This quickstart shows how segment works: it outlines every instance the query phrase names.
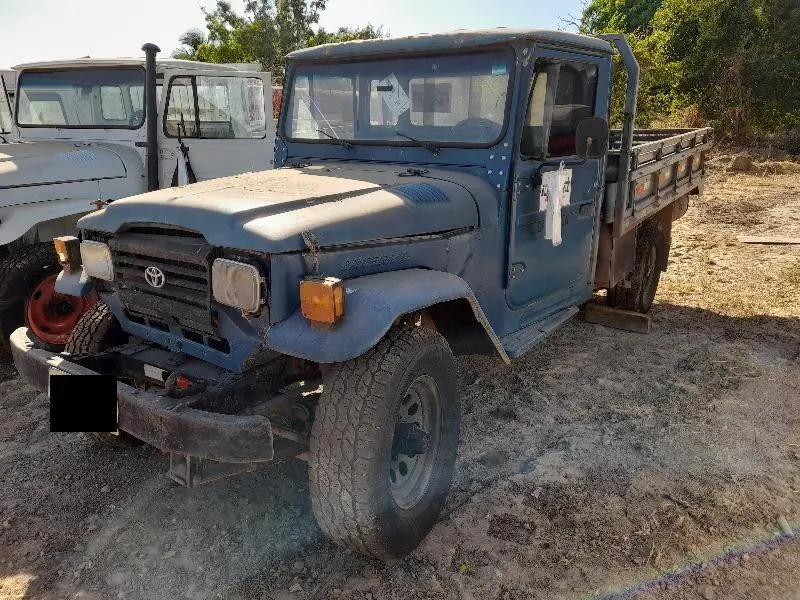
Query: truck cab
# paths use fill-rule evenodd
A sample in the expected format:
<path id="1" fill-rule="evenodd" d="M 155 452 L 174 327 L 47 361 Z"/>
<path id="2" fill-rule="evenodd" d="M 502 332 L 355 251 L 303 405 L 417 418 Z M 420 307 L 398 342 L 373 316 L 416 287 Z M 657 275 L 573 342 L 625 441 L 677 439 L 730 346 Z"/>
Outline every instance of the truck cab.
<path id="1" fill-rule="evenodd" d="M 19 325 L 27 322 L 40 340 L 56 350 L 62 348 L 76 322 L 91 304 L 57 292 L 53 286 L 60 269 L 50 241 L 54 236 L 74 233 L 78 218 L 106 203 L 153 189 L 271 168 L 275 126 L 268 116 L 265 95 L 271 91 L 270 75 L 251 65 L 216 65 L 171 59 L 154 61 L 153 73 L 149 74 L 145 57 L 104 59 L 90 58 L 16 65 L 14 119 L 0 107 L 0 118 L 6 143 L 0 144 L 0 268 L 0 327 L 5 337 Z M 152 76 L 155 99 L 149 118 L 147 107 L 147 79 Z M 148 136 L 148 118 L 153 121 L 153 135 Z"/>
<path id="2" fill-rule="evenodd" d="M 671 222 L 682 214 L 689 194 L 701 192 L 709 130 L 636 130 L 634 126 L 638 67 L 623 37 L 599 38 L 554 31 L 496 29 L 341 43 L 302 50 L 289 54 L 275 146 L 276 169 L 153 192 L 117 201 L 79 220 L 80 238 L 56 239 L 65 279 L 79 282 L 78 295 L 98 294 L 100 301 L 81 319 L 62 353 L 48 352 L 22 327 L 11 336 L 15 364 L 26 379 L 46 390 L 49 377 L 100 375 L 117 378 L 117 430 L 95 432 L 107 444 L 141 440 L 170 454 L 170 477 L 187 487 L 257 468 L 278 457 L 298 456 L 308 460 L 312 508 L 323 530 L 336 541 L 384 560 L 409 553 L 434 524 L 447 494 L 459 440 L 460 394 L 453 354 L 485 351 L 507 362 L 525 354 L 580 311 L 598 289 L 607 289 L 609 304 L 641 312 L 649 310 L 668 251 Z M 623 130 L 608 130 L 614 44 L 629 71 Z"/>

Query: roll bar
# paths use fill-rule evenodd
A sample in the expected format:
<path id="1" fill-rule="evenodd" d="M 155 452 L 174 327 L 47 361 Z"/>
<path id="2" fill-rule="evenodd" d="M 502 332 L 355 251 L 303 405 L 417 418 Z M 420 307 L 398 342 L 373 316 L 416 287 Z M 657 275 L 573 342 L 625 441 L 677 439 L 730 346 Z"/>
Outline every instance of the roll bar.
<path id="1" fill-rule="evenodd" d="M 615 46 L 621 57 L 628 73 L 621 142 L 619 166 L 619 175 L 615 205 L 614 236 L 619 235 L 622 222 L 622 216 L 628 201 L 631 157 L 636 113 L 636 104 L 638 92 L 640 69 L 631 47 L 624 34 L 605 34 L 597 36 L 607 41 Z"/>

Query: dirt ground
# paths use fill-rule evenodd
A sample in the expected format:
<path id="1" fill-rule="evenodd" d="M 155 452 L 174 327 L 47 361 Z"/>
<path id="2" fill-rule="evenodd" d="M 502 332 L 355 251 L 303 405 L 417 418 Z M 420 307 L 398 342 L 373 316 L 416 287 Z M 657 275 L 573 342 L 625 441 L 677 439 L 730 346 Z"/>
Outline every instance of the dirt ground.
<path id="1" fill-rule="evenodd" d="M 675 225 L 671 262 L 652 311 L 653 331 L 648 336 L 604 328 L 577 319 L 536 350 L 509 367 L 492 358 L 470 357 L 458 360 L 465 394 L 462 438 L 456 476 L 444 515 L 421 547 L 408 558 L 385 566 L 342 550 L 324 539 L 310 512 L 305 462 L 291 460 L 258 472 L 187 491 L 165 477 L 166 457 L 151 448 L 140 448 L 121 452 L 94 445 L 82 435 L 49 434 L 46 396 L 34 392 L 8 370 L 0 388 L 0 598 L 95 599 L 369 599 L 460 598 L 481 600 L 610 598 L 679 599 L 800 599 L 800 346 L 800 246 L 745 245 L 736 241 L 738 233 L 800 235 L 800 164 L 765 162 L 746 174 L 728 174 L 722 167 L 729 158 L 718 156 L 705 196 L 693 198 L 689 213 Z"/>

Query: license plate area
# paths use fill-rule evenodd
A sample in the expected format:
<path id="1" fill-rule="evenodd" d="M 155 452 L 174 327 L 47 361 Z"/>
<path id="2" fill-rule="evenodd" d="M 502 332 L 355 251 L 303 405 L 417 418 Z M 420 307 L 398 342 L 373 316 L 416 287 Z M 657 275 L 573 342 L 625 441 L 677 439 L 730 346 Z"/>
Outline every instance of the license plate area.
<path id="1" fill-rule="evenodd" d="M 117 378 L 111 375 L 93 374 L 72 374 L 56 367 L 50 367 L 48 374 L 48 396 L 50 407 L 50 430 L 54 432 L 117 432 Z"/>

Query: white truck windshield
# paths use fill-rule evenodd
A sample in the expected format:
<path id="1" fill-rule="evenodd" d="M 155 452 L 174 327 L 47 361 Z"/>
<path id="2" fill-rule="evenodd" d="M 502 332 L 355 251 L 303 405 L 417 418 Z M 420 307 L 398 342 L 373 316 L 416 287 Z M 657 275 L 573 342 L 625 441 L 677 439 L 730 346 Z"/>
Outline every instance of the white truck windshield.
<path id="1" fill-rule="evenodd" d="M 18 103 L 17 124 L 22 127 L 96 128 L 115 129 L 137 129 L 144 124 L 144 89 L 145 71 L 140 68 L 92 68 L 88 69 L 66 69 L 59 71 L 22 71 L 18 81 Z"/>
<path id="2" fill-rule="evenodd" d="M 511 53 L 496 51 L 429 57 L 386 59 L 332 64 L 310 63 L 298 65 L 293 73 L 288 111 L 284 131 L 288 138 L 295 140 L 317 140 L 329 143 L 345 140 L 350 143 L 390 143 L 407 144 L 410 139 L 438 144 L 459 146 L 490 145 L 500 138 L 506 119 Z"/>

